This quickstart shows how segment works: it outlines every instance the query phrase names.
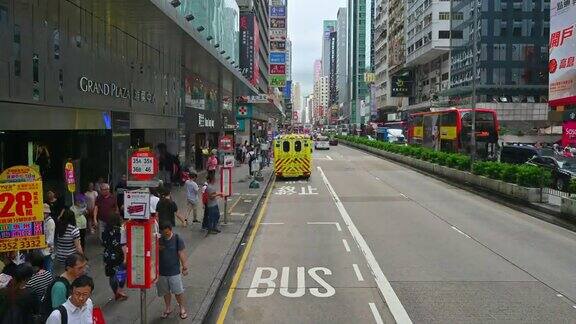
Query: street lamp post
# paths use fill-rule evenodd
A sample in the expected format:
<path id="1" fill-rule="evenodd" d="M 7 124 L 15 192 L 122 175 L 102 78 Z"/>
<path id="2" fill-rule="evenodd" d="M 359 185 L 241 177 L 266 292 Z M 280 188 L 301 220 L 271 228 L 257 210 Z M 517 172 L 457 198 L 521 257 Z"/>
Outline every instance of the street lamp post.
<path id="1" fill-rule="evenodd" d="M 472 81 L 471 116 L 472 119 L 470 145 L 471 143 L 471 170 L 473 167 L 474 163 L 476 159 L 476 152 L 477 148 L 476 141 L 476 104 L 477 102 L 476 97 L 477 57 L 477 39 L 478 25 L 477 20 L 478 0 L 472 0 L 474 4 L 473 11 L 473 35 L 472 42 L 473 40 L 472 73 Z"/>

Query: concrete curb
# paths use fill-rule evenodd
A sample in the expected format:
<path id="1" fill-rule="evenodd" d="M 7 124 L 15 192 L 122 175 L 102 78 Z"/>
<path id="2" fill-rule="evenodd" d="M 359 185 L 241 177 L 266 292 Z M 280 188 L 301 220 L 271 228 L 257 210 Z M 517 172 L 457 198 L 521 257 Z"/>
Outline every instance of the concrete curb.
<path id="1" fill-rule="evenodd" d="M 274 172 L 270 172 L 270 174 L 265 181 L 264 189 L 257 198 L 256 202 L 249 213 L 249 217 L 246 218 L 242 224 L 240 231 L 237 235 L 231 247 L 227 253 L 222 264 L 207 293 L 201 305 L 192 322 L 199 324 L 204 322 L 211 309 L 220 288 L 233 262 L 241 243 L 244 239 L 248 231 L 247 231 L 261 205 L 262 200 L 272 182 Z"/>
<path id="2" fill-rule="evenodd" d="M 458 182 L 451 179 L 442 177 L 429 171 L 424 167 L 423 168 L 405 163 L 401 160 L 391 159 L 367 149 L 355 143 L 349 143 L 343 139 L 339 142 L 347 147 L 361 151 L 379 158 L 384 159 L 403 166 L 461 189 L 471 192 L 480 196 L 521 212 L 549 223 L 556 225 L 574 232 L 576 232 L 576 223 L 573 218 L 568 217 L 560 212 L 554 210 L 537 204 L 531 203 L 518 199 L 503 195 L 497 192 L 489 191 L 487 187 L 478 186 L 468 181 L 464 182 Z M 417 160 L 422 163 L 427 163 L 429 162 Z"/>

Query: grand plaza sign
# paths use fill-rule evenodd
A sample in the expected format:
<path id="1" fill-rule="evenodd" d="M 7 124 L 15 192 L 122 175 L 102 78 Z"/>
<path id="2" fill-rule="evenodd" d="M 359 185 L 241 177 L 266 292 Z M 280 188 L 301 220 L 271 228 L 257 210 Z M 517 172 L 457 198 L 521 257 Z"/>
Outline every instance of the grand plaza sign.
<path id="1" fill-rule="evenodd" d="M 94 94 L 96 95 L 107 96 L 120 99 L 131 99 L 136 102 L 155 103 L 155 96 L 153 92 L 132 88 L 128 88 L 120 86 L 115 82 L 103 82 L 95 81 L 87 77 L 83 76 L 79 78 L 78 84 L 79 88 L 82 92 Z"/>

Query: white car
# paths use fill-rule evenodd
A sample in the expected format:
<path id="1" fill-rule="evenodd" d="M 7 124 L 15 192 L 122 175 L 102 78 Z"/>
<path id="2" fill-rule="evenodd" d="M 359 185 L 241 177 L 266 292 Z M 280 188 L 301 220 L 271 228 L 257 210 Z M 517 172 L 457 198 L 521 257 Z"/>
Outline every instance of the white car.
<path id="1" fill-rule="evenodd" d="M 314 145 L 315 149 L 330 149 L 329 141 L 328 137 L 323 136 L 319 136 L 316 140 Z"/>

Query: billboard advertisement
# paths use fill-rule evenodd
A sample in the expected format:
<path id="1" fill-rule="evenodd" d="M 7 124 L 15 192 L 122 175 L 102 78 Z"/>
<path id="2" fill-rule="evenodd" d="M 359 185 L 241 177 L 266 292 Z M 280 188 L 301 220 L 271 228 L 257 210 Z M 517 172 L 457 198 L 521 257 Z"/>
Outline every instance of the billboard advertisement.
<path id="1" fill-rule="evenodd" d="M 286 18 L 270 18 L 270 28 L 277 28 L 282 29 L 286 28 Z"/>
<path id="2" fill-rule="evenodd" d="M 286 53 L 284 52 L 270 52 L 269 59 L 269 63 L 272 64 L 285 64 L 286 62 Z"/>
<path id="3" fill-rule="evenodd" d="M 270 64 L 269 71 L 270 74 L 273 75 L 284 75 L 286 72 L 286 65 L 284 64 Z"/>
<path id="4" fill-rule="evenodd" d="M 286 76 L 284 75 L 271 75 L 270 78 L 270 86 L 273 87 L 284 87 L 286 82 Z"/>
<path id="5" fill-rule="evenodd" d="M 286 7 L 284 6 L 270 6 L 270 17 L 286 17 Z"/>
<path id="6" fill-rule="evenodd" d="M 391 93 L 391 97 L 407 97 L 410 95 L 411 91 L 410 87 L 411 83 L 409 74 L 405 74 L 403 75 L 398 75 L 392 76 Z"/>
<path id="7" fill-rule="evenodd" d="M 576 48 L 575 30 L 576 18 L 576 1 L 552 0 L 550 7 L 550 32 L 549 55 L 549 105 L 554 106 L 576 104 L 576 68 L 575 64 Z"/>
<path id="8" fill-rule="evenodd" d="M 286 42 L 284 41 L 270 41 L 270 51 L 285 51 L 286 49 Z"/>
<path id="9" fill-rule="evenodd" d="M 272 41 L 285 41 L 286 39 L 287 34 L 286 29 L 270 29 L 269 32 L 269 40 Z"/>
<path id="10" fill-rule="evenodd" d="M 293 81 L 289 80 L 285 82 L 287 83 L 286 84 L 283 90 L 283 93 L 285 100 L 290 100 L 291 102 L 292 92 L 292 82 Z"/>
<path id="11" fill-rule="evenodd" d="M 242 13 L 240 17 L 240 52 L 239 63 L 243 76 L 245 77 L 254 85 L 258 84 L 260 75 L 258 66 L 259 62 L 259 31 L 256 16 L 252 13 Z"/>

